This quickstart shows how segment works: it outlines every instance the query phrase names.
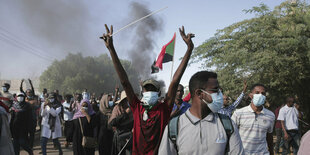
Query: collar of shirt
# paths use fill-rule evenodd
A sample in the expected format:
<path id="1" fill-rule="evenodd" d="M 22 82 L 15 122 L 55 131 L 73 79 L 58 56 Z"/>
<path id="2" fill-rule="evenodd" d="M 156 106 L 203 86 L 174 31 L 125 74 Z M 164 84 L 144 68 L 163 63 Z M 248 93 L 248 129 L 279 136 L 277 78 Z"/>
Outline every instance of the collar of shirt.
<path id="1" fill-rule="evenodd" d="M 196 125 L 198 122 L 203 121 L 208 121 L 210 122 L 214 120 L 214 113 L 211 112 L 210 114 L 201 120 L 190 113 L 192 112 L 188 111 L 190 110 L 188 109 L 185 114 L 188 119 L 189 119 L 192 124 Z"/>
<path id="2" fill-rule="evenodd" d="M 252 109 L 251 104 L 249 105 L 248 106 L 247 110 L 254 113 L 255 111 Z M 263 105 L 263 108 L 261 112 L 259 113 L 263 114 L 267 113 L 265 112 L 266 110 Z"/>

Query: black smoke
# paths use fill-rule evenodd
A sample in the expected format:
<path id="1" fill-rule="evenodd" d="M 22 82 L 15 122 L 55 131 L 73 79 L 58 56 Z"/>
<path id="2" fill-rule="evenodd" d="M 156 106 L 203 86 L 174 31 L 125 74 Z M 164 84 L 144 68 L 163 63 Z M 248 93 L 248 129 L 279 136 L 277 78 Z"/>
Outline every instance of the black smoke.
<path id="1" fill-rule="evenodd" d="M 132 62 L 132 64 L 136 71 L 138 72 L 141 79 L 145 79 L 151 77 L 151 66 L 157 55 L 160 51 L 154 51 L 155 47 L 155 41 L 162 32 L 163 30 L 163 20 L 156 14 L 155 14 L 137 23 L 133 29 L 131 33 L 132 37 L 132 45 L 128 51 L 129 57 Z M 151 13 L 147 6 L 143 4 L 135 2 L 132 2 L 130 11 L 129 16 L 132 20 L 135 20 L 145 16 Z"/>

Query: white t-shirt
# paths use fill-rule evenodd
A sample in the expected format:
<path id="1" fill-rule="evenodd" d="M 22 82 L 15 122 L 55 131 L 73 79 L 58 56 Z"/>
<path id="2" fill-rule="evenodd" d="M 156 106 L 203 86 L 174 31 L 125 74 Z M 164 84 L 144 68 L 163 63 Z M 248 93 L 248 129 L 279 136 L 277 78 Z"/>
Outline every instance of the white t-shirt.
<path id="1" fill-rule="evenodd" d="M 298 110 L 294 107 L 296 106 L 289 107 L 286 105 L 280 109 L 279 114 L 277 120 L 285 121 L 284 122 L 286 131 L 287 130 L 298 130 Z"/>
<path id="2" fill-rule="evenodd" d="M 64 120 L 67 121 L 71 121 L 73 118 L 73 112 L 71 112 L 66 108 L 70 108 L 70 103 L 64 102 L 63 105 L 64 111 L 63 116 L 64 114 Z"/>

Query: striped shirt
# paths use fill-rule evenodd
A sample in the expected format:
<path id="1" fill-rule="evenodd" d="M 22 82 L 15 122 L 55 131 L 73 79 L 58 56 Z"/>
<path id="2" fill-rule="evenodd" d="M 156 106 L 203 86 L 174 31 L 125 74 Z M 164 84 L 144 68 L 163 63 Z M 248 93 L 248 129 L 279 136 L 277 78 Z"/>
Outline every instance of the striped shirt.
<path id="1" fill-rule="evenodd" d="M 269 154 L 267 141 L 266 139 L 267 133 L 272 133 L 275 120 L 275 115 L 269 110 L 265 108 L 263 108 L 260 114 L 256 114 L 250 105 L 243 108 L 239 109 L 236 110 L 233 115 L 232 118 L 236 124 L 239 129 L 240 136 L 242 141 L 245 153 L 246 154 L 251 155 L 253 154 L 258 155 L 256 154 L 263 155 L 267 155 Z"/>
<path id="2" fill-rule="evenodd" d="M 232 105 L 226 107 L 222 107 L 218 112 L 219 113 L 226 115 L 230 117 L 231 117 L 232 113 L 240 103 L 241 102 L 244 95 L 244 93 L 242 92 L 237 99 Z"/>

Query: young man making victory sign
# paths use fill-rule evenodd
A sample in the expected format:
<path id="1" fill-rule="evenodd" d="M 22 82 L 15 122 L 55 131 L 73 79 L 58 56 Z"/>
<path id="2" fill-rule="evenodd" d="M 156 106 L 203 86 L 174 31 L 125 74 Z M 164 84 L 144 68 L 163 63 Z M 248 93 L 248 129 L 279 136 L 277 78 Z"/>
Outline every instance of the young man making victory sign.
<path id="1" fill-rule="evenodd" d="M 169 120 L 172 107 L 174 102 L 177 89 L 179 83 L 188 63 L 191 54 L 194 47 L 194 45 L 191 39 L 195 35 L 190 33 L 185 35 L 184 27 L 180 28 L 180 34 L 187 45 L 187 50 L 178 68 L 174 74 L 173 78 L 170 84 L 167 94 L 163 103 L 159 103 L 157 99 L 158 99 L 160 91 L 160 87 L 157 81 L 152 79 L 149 79 L 143 82 L 142 86 L 143 88 L 143 97 L 141 102 L 137 97 L 128 79 L 126 72 L 121 64 L 114 47 L 112 38 L 113 32 L 113 27 L 109 28 L 105 25 L 107 33 L 108 34 L 104 34 L 102 38 L 111 55 L 114 66 L 119 77 L 122 85 L 127 95 L 128 100 L 133 114 L 134 120 L 133 145 L 132 154 L 136 155 L 141 154 L 146 155 L 157 154 L 163 132 Z"/>

